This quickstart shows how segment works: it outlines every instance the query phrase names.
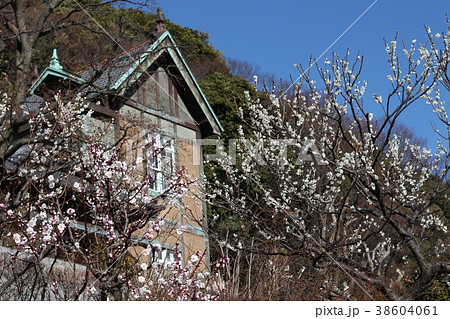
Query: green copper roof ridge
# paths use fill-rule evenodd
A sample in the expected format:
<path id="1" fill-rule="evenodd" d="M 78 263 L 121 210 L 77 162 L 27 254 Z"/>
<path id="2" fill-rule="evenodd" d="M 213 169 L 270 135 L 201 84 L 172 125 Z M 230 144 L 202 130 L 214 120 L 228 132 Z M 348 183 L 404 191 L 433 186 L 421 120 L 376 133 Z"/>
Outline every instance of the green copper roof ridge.
<path id="1" fill-rule="evenodd" d="M 141 64 L 156 47 L 166 38 L 169 33 L 170 32 L 166 31 L 153 43 L 152 44 L 149 49 L 146 50 L 139 58 L 140 59 L 133 59 L 134 65 L 131 67 L 129 69 L 126 73 L 122 75 L 110 89 L 112 91 L 118 90 L 122 84 L 126 81 L 129 76 L 136 71 Z M 126 54 L 129 55 L 129 53 Z"/>
<path id="2" fill-rule="evenodd" d="M 51 60 L 49 64 L 34 82 L 28 91 L 31 95 L 34 94 L 35 89 L 37 88 L 48 75 L 53 75 L 65 79 L 69 78 L 76 81 L 80 83 L 84 83 L 85 81 L 84 79 L 64 69 L 60 63 L 57 54 L 56 48 L 54 48 L 53 51 Z"/>
<path id="3" fill-rule="evenodd" d="M 63 70 L 63 68 L 59 61 L 57 54 L 57 49 L 55 48 L 54 47 L 52 57 L 50 63 L 50 68 L 54 69 L 55 70 Z"/>
<path id="4" fill-rule="evenodd" d="M 30 94 L 33 94 L 35 90 L 43 81 L 48 75 L 52 75 L 65 79 L 69 78 L 76 81 L 80 83 L 85 83 L 84 79 L 63 69 L 53 69 L 53 68 L 49 66 L 44 70 L 41 74 L 34 82 L 30 88 L 29 91 Z"/>

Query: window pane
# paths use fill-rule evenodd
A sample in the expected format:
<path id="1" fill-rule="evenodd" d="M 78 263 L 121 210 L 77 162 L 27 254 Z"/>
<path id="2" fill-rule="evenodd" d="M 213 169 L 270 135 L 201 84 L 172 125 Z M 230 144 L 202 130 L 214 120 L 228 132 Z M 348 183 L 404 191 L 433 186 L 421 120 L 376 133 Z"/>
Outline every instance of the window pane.
<path id="1" fill-rule="evenodd" d="M 168 187 L 168 180 L 174 171 L 175 164 L 174 161 L 174 152 L 173 139 L 156 134 L 147 136 L 148 145 L 146 152 L 147 162 L 147 173 L 149 177 L 149 184 L 151 189 L 161 192 Z"/>

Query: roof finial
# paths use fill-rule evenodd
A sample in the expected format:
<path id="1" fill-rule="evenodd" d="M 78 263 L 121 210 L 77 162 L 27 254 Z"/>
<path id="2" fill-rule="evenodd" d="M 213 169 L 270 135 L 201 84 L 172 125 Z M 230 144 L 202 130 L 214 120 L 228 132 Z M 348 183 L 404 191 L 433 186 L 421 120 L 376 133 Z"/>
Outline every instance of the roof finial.
<path id="1" fill-rule="evenodd" d="M 60 63 L 57 54 L 57 50 L 58 49 L 54 48 L 52 58 L 50 62 L 50 66 L 51 68 L 59 70 L 63 70 L 63 68 Z"/>
<path id="2" fill-rule="evenodd" d="M 166 32 L 166 28 L 163 23 L 165 22 L 165 19 L 162 13 L 162 9 L 160 8 L 157 9 L 156 20 L 157 24 L 155 28 L 155 31 L 152 33 L 153 37 L 157 38 L 165 32 Z"/>

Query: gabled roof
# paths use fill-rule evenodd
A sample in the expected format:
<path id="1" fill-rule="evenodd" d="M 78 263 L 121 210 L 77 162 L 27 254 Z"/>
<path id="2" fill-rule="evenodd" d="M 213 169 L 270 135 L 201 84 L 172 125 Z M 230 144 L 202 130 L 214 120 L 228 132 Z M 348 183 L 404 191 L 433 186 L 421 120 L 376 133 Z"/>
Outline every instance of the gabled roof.
<path id="1" fill-rule="evenodd" d="M 64 69 L 61 65 L 57 56 L 56 49 L 53 49 L 53 53 L 52 58 L 49 65 L 40 75 L 35 81 L 29 90 L 29 94 L 33 95 L 36 89 L 47 79 L 51 77 L 59 78 L 65 80 L 69 80 L 73 81 L 78 84 L 84 83 L 84 80 L 78 76 L 73 74 L 69 71 Z"/>
<path id="2" fill-rule="evenodd" d="M 184 94 L 189 97 L 189 103 L 185 103 L 190 114 L 199 125 L 203 136 L 209 135 L 212 133 L 219 134 L 223 129 L 207 100 L 200 88 L 171 35 L 167 30 L 157 37 L 155 41 L 145 43 L 112 59 L 83 71 L 73 74 L 63 69 L 57 60 L 55 51 L 50 66 L 46 68 L 30 89 L 31 94 L 43 82 L 46 77 L 53 76 L 72 80 L 79 84 L 92 82 L 86 93 L 92 91 L 126 97 L 126 90 L 143 75 L 148 74 L 147 71 L 154 63 L 163 59 L 170 59 L 172 64 L 176 66 L 177 70 L 183 81 L 190 90 L 190 92 Z"/>
<path id="3" fill-rule="evenodd" d="M 77 75 L 87 81 L 93 80 L 92 85 L 96 90 L 105 91 L 116 91 L 117 87 L 124 82 L 120 80 L 124 77 L 123 76 L 132 72 L 138 67 L 144 55 L 147 56 L 150 51 L 151 53 L 160 41 L 153 42 L 149 41 L 140 45 L 134 49 L 124 52 L 110 60 L 105 61 L 97 65 L 81 71 L 77 73 Z"/>
<path id="4" fill-rule="evenodd" d="M 97 76 L 91 85 L 101 92 L 114 93 L 115 95 L 124 96 L 127 89 L 144 74 L 148 75 L 147 69 L 164 55 L 168 55 L 171 60 L 178 70 L 183 80 L 191 90 L 195 101 L 198 105 L 196 113 L 199 109 L 210 125 L 211 133 L 219 134 L 223 129 L 220 123 L 200 88 L 171 35 L 168 31 L 164 31 L 154 42 L 147 42 L 129 51 L 123 53 L 112 60 L 78 73 L 78 76 L 87 81 Z M 194 119 L 199 117 L 200 114 L 193 115 L 191 109 L 190 111 Z M 191 106 L 187 105 L 188 109 Z"/>

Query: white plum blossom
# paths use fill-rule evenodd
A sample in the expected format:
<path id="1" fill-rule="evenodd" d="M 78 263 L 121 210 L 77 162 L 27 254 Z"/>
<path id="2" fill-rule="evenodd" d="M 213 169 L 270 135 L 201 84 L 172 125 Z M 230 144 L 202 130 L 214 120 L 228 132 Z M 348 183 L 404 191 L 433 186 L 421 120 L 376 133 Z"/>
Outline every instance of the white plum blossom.
<path id="1" fill-rule="evenodd" d="M 373 94 L 373 98 L 376 103 L 381 104 L 382 104 L 382 96 L 376 95 L 378 94 Z"/>
<path id="2" fill-rule="evenodd" d="M 67 225 L 65 225 L 62 223 L 57 226 L 57 227 L 60 233 L 61 233 L 65 230 L 66 226 Z"/>
<path id="3" fill-rule="evenodd" d="M 338 283 L 345 277 L 358 278 L 375 291 L 379 285 L 395 287 L 391 268 L 401 267 L 403 272 L 412 271 L 410 266 L 397 261 L 398 254 L 408 252 L 421 271 L 437 274 L 438 262 L 443 262 L 440 243 L 435 250 L 439 256 L 433 254 L 431 247 L 437 242 L 448 241 L 445 220 L 440 217 L 449 205 L 448 198 L 442 198 L 450 191 L 448 181 L 450 155 L 442 140 L 450 140 L 450 122 L 448 118 L 439 88 L 450 88 L 446 72 L 450 63 L 450 39 L 444 35 L 439 47 L 433 42 L 436 37 L 428 31 L 429 44 L 414 41 L 400 50 L 398 40 L 386 41 L 386 51 L 390 68 L 388 83 L 392 90 L 382 95 L 377 93 L 367 96 L 370 87 L 360 79 L 363 57 L 353 58 L 348 50 L 343 58 L 336 53 L 321 66 L 315 60 L 308 66 L 317 70 L 320 83 L 309 73 L 302 74 L 301 81 L 288 98 L 283 90 L 278 94 L 271 90 L 266 92 L 266 101 L 247 96 L 246 113 L 240 112 L 244 124 L 237 126 L 232 152 L 222 152 L 217 161 L 218 169 L 211 165 L 214 177 L 204 188 L 212 190 L 208 197 L 208 203 L 226 211 L 234 225 L 242 225 L 259 234 L 248 241 L 230 231 L 222 242 L 221 249 L 233 251 L 253 251 L 254 247 L 271 247 L 270 251 L 294 255 L 301 251 L 303 260 L 313 260 L 318 272 L 333 266 L 341 275 L 330 275 L 323 287 L 343 287 Z M 397 123 L 407 120 L 404 111 L 422 99 L 445 128 L 438 131 L 438 148 L 435 152 L 408 137 L 408 130 L 402 130 Z M 413 298 L 414 287 L 381 291 L 387 299 Z M 357 286 L 346 278 L 345 293 L 351 292 Z M 216 223 L 222 222 L 217 213 L 212 219 Z M 307 152 L 302 151 L 312 144 Z M 425 284 L 416 289 L 425 289 Z"/>
<path id="4" fill-rule="evenodd" d="M 190 257 L 190 261 L 193 263 L 197 263 L 199 260 L 199 259 L 198 255 L 195 254 Z"/>
<path id="5" fill-rule="evenodd" d="M 138 280 L 140 283 L 144 283 L 146 280 L 144 276 L 138 276 Z"/>
<path id="6" fill-rule="evenodd" d="M 146 263 L 141 263 L 140 268 L 145 271 L 146 270 L 148 269 L 148 264 Z"/>
<path id="7" fill-rule="evenodd" d="M 16 244 L 19 244 L 20 243 L 22 239 L 20 235 L 16 233 L 13 235 L 13 238 Z"/>

